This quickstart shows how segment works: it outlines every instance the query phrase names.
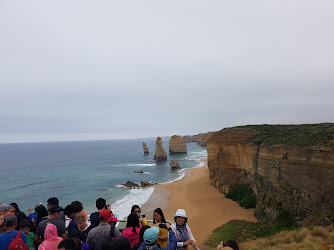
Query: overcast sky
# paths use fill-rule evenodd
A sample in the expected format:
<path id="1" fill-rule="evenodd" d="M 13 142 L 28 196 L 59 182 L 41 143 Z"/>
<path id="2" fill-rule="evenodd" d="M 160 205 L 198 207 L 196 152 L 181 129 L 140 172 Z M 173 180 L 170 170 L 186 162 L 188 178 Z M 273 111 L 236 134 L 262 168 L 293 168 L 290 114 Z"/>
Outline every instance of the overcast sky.
<path id="1" fill-rule="evenodd" d="M 82 0 L 30 1 L 2 0 L 0 4 L 0 142 L 108 139 L 119 139 L 163 136 L 177 134 L 183 135 L 218 130 L 230 126 L 253 124 L 288 124 L 334 122 L 334 0 L 261 1 L 187 0 L 88 1 Z"/>

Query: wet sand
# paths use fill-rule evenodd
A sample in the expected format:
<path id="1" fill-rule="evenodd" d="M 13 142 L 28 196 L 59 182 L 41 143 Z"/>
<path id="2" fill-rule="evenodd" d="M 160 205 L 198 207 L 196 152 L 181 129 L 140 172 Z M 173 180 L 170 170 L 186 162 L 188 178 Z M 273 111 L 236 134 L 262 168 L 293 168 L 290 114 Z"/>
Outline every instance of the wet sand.
<path id="1" fill-rule="evenodd" d="M 181 208 L 186 210 L 188 218 L 188 223 L 197 242 L 197 245 L 202 249 L 206 249 L 202 244 L 214 229 L 231 220 L 245 220 L 255 222 L 258 220 L 254 217 L 254 209 L 245 209 L 239 206 L 239 204 L 227 198 L 210 184 L 209 177 L 208 166 L 186 170 L 186 177 L 179 181 L 166 184 L 160 184 L 156 186 L 154 191 L 148 202 L 142 206 L 142 211 L 148 219 L 152 219 L 152 215 L 155 208 L 159 207 L 163 210 L 166 220 L 173 221 L 173 217 L 177 209 Z"/>

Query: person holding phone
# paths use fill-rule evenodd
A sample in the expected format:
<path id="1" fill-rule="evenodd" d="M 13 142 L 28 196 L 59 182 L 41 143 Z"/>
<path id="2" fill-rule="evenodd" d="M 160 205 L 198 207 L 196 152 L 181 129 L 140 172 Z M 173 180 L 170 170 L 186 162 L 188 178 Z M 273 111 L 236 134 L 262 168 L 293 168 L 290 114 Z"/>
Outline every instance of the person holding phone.
<path id="1" fill-rule="evenodd" d="M 141 214 L 141 208 L 137 205 L 133 205 L 131 209 L 131 213 L 132 213 L 136 214 L 139 218 L 140 223 L 140 227 L 144 226 L 148 226 L 148 223 L 145 217 L 145 215 Z"/>
<path id="2" fill-rule="evenodd" d="M 161 209 L 162 208 L 158 208 L 154 210 L 153 219 L 154 226 L 158 227 L 159 229 L 158 237 L 157 241 L 158 245 L 162 248 L 167 247 L 168 243 L 168 233 L 166 224 L 167 224 L 163 213 Z"/>

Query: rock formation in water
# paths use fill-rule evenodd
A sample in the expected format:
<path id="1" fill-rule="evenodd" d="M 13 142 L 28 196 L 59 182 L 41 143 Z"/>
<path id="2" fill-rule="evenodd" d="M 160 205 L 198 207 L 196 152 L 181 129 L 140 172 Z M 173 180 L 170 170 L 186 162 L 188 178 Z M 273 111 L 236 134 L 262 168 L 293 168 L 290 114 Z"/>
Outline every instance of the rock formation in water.
<path id="1" fill-rule="evenodd" d="M 156 147 L 154 156 L 154 160 L 159 161 L 166 161 L 167 159 L 167 157 L 163 144 L 162 140 L 159 136 L 156 141 Z"/>
<path id="2" fill-rule="evenodd" d="M 180 169 L 181 168 L 177 160 L 172 160 L 170 163 L 171 168 L 174 169 Z"/>
<path id="3" fill-rule="evenodd" d="M 127 181 L 124 185 L 125 187 L 132 188 L 139 188 L 140 186 L 140 185 L 131 181 Z"/>
<path id="4" fill-rule="evenodd" d="M 334 220 L 334 124 L 325 125 L 317 124 L 309 124 L 305 125 L 292 125 L 288 126 L 278 125 L 263 125 L 261 132 L 260 127 L 252 126 L 247 126 L 243 128 L 234 128 L 224 129 L 215 133 L 209 140 L 207 144 L 209 176 L 211 183 L 223 193 L 227 194 L 232 186 L 239 184 L 249 184 L 256 195 L 257 203 L 255 211 L 256 216 L 264 221 L 273 221 L 280 215 L 289 216 L 303 225 L 324 224 Z M 321 145 L 321 138 L 325 139 Z"/>
<path id="5" fill-rule="evenodd" d="M 140 185 L 142 188 L 149 187 L 153 185 L 156 185 L 158 183 L 146 181 L 141 181 Z"/>
<path id="6" fill-rule="evenodd" d="M 143 146 L 144 154 L 149 154 L 149 150 L 145 142 L 143 142 Z"/>
<path id="7" fill-rule="evenodd" d="M 157 183 L 148 181 L 141 181 L 140 184 L 130 181 L 128 181 L 124 184 L 122 184 L 126 187 L 132 189 L 140 188 L 141 187 L 143 188 L 148 187 L 154 185 L 158 184 Z"/>
<path id="8" fill-rule="evenodd" d="M 135 171 L 131 173 L 138 174 L 143 174 L 145 172 L 142 170 L 138 171 Z"/>
<path id="9" fill-rule="evenodd" d="M 170 140 L 169 143 L 169 152 L 170 154 L 179 153 L 187 153 L 187 146 L 185 142 L 183 141 L 182 137 L 177 135 L 173 135 Z"/>

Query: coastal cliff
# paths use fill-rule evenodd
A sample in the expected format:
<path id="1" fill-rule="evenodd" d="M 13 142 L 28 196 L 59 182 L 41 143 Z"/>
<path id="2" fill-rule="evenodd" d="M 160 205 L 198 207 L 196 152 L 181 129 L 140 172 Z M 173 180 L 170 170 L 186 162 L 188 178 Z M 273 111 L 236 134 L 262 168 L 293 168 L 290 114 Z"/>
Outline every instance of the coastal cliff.
<path id="1" fill-rule="evenodd" d="M 207 145 L 209 174 L 210 182 L 223 193 L 227 194 L 231 187 L 240 184 L 249 184 L 254 192 L 257 202 L 255 213 L 260 220 L 267 221 L 272 221 L 280 217 L 290 217 L 302 224 L 308 225 L 315 224 L 328 224 L 334 220 L 334 124 L 313 124 L 309 125 L 278 125 L 248 126 L 223 129 L 214 134 L 209 140 Z"/>
<path id="2" fill-rule="evenodd" d="M 183 136 L 182 139 L 187 143 L 193 142 L 197 142 L 197 145 L 203 146 L 207 146 L 207 143 L 210 138 L 215 132 L 209 132 L 205 133 L 201 133 L 197 135 L 191 135 L 193 136 L 186 135 L 188 136 Z"/>

